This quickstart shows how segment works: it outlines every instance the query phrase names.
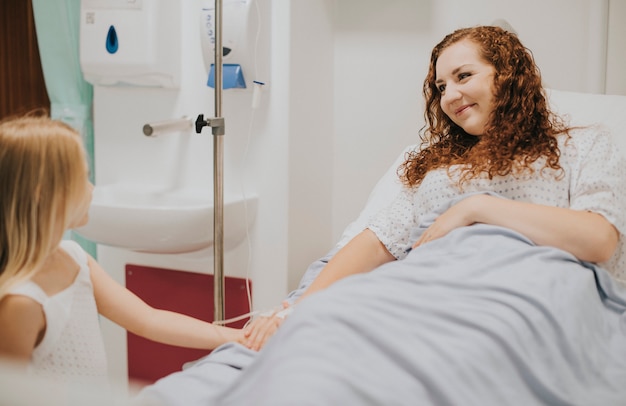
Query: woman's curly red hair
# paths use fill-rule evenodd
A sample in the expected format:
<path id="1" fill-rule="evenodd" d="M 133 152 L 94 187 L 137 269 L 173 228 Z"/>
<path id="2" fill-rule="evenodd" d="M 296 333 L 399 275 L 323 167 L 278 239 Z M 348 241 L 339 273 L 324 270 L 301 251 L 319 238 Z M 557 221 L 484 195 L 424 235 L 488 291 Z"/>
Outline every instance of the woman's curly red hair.
<path id="1" fill-rule="evenodd" d="M 560 170 L 557 134 L 568 133 L 569 129 L 558 116 L 552 113 L 548 107 L 545 92 L 541 82 L 541 74 L 530 51 L 522 45 L 516 35 L 494 26 L 480 26 L 456 30 L 444 38 L 432 51 L 429 70 L 423 85 L 423 92 L 426 104 L 425 115 L 426 124 L 420 134 L 423 148 L 409 154 L 399 169 L 399 174 L 407 186 L 417 186 L 430 170 L 459 164 L 463 167 L 460 183 L 484 174 L 490 178 L 532 170 L 531 164 L 540 158 L 545 157 L 545 167 Z M 477 45 L 481 57 L 495 68 L 494 83 L 494 109 L 482 135 L 478 137 L 468 134 L 445 114 L 440 105 L 441 96 L 436 84 L 436 64 L 441 53 L 449 46 L 463 40 L 469 40 Z"/>

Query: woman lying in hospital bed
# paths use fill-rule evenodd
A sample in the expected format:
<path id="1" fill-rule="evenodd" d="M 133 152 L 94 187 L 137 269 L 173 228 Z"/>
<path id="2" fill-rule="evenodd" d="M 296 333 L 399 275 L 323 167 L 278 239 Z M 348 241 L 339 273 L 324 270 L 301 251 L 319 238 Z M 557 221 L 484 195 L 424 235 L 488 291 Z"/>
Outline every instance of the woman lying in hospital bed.
<path id="1" fill-rule="evenodd" d="M 626 162 L 606 130 L 595 126 L 569 127 L 549 111 L 539 72 L 530 54 L 513 35 L 493 26 L 460 30 L 446 37 L 433 51 L 424 89 L 427 104 L 425 139 L 431 144 L 410 152 L 401 166 L 402 189 L 389 172 L 354 227 L 358 233 L 344 246 L 311 266 L 304 278 L 302 287 L 288 298 L 295 310 L 282 323 L 274 318 L 257 319 L 249 329 L 250 348 L 264 348 L 258 352 L 234 343 L 222 346 L 187 370 L 171 375 L 146 388 L 136 400 L 147 404 L 292 405 L 373 405 L 430 404 L 441 405 L 624 404 L 626 395 L 626 302 L 624 254 L 626 223 Z M 371 217 L 373 206 L 387 206 Z"/>

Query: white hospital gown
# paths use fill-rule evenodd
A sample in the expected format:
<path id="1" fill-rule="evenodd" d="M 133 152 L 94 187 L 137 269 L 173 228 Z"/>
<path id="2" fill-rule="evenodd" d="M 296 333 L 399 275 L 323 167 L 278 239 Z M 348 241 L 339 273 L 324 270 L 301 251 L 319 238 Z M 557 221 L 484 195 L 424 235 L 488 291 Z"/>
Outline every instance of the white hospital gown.
<path id="1" fill-rule="evenodd" d="M 491 191 L 513 200 L 565 208 L 590 211 L 601 214 L 620 231 L 620 242 L 612 258 L 602 264 L 617 280 L 626 286 L 626 160 L 623 153 L 618 150 L 607 129 L 599 127 L 589 127 L 572 131 L 570 140 L 562 136 L 558 143 L 561 151 L 560 164 L 564 171 L 560 178 L 555 178 L 555 171 L 550 169 L 541 170 L 545 161 L 539 159 L 535 164 L 536 170 L 531 174 L 526 172 L 516 177 L 512 175 L 496 177 L 490 180 L 485 177 L 470 180 L 464 184 L 461 191 L 457 185 L 455 172 L 450 177 L 445 169 L 429 172 L 417 188 L 405 188 L 391 204 L 373 217 L 367 227 L 372 230 L 395 258 L 402 259 L 414 241 L 410 241 L 411 230 L 416 227 L 427 214 L 434 212 L 442 205 L 447 204 L 454 197 L 466 193 Z"/>

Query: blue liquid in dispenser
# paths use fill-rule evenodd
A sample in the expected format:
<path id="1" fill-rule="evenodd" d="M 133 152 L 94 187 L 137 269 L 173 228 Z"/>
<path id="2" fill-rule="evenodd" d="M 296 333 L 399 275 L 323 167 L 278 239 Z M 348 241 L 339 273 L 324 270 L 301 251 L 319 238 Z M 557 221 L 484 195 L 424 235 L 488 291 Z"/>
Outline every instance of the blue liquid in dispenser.
<path id="1" fill-rule="evenodd" d="M 118 49 L 119 45 L 117 34 L 115 29 L 113 25 L 111 25 L 108 31 L 106 41 L 106 48 L 109 53 L 112 54 L 116 53 Z"/>

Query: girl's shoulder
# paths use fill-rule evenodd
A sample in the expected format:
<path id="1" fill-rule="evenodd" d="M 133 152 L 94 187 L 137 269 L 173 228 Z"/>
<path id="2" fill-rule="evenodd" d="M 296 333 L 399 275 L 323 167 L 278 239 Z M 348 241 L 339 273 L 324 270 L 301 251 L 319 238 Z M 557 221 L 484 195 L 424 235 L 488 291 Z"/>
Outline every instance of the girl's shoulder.
<path id="1" fill-rule="evenodd" d="M 87 266 L 88 260 L 87 254 L 84 250 L 76 241 L 70 240 L 63 240 L 59 246 L 69 255 L 81 266 Z"/>
<path id="2" fill-rule="evenodd" d="M 42 268 L 31 279 L 32 282 L 44 291 L 46 295 L 50 298 L 64 292 L 68 292 L 74 288 L 77 284 L 81 284 L 90 279 L 87 255 L 80 245 L 73 241 L 63 240 L 59 245 L 57 250 L 51 254 L 49 258 Z"/>
<path id="3" fill-rule="evenodd" d="M 27 280 L 10 289 L 7 296 L 11 296 L 15 297 L 19 296 L 23 297 L 27 297 L 39 304 L 42 305 L 46 303 L 49 297 L 46 293 L 38 284 L 31 280 Z"/>

